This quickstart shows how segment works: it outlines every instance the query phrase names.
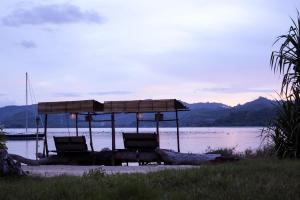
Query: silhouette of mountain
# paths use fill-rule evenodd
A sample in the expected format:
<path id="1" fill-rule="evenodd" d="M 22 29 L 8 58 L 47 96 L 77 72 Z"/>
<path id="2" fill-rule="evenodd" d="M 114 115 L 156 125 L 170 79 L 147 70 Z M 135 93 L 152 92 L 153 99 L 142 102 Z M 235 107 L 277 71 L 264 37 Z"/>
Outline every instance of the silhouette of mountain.
<path id="1" fill-rule="evenodd" d="M 191 104 L 185 103 L 186 106 L 190 108 L 188 109 L 195 110 L 220 110 L 228 108 L 229 108 L 231 107 L 221 103 L 212 103 L 208 102 L 206 103 L 193 103 Z"/>
<path id="2" fill-rule="evenodd" d="M 259 97 L 258 99 L 246 103 L 242 105 L 231 107 L 221 103 L 194 103 L 190 104 L 182 102 L 191 110 L 189 111 L 179 113 L 180 121 L 180 125 L 189 127 L 208 126 L 265 126 L 276 114 L 276 102 L 263 97 Z M 25 117 L 26 109 L 28 109 L 29 123 L 29 127 L 35 127 L 35 121 L 37 106 L 35 105 L 31 105 L 29 106 L 8 106 L 0 108 L 0 124 L 2 124 L 8 128 L 20 128 L 25 127 Z M 49 115 L 49 127 L 74 127 L 75 121 L 71 120 L 68 114 Z M 136 123 L 135 120 L 135 114 L 119 114 L 116 118 L 116 125 L 119 127 L 134 127 Z M 93 127 L 110 127 L 110 122 L 98 123 L 94 122 Z M 80 120 L 79 127 L 87 127 L 87 124 L 82 117 Z M 167 127 L 176 125 L 172 122 L 162 122 L 161 125 Z M 154 126 L 155 124 L 145 122 L 141 122 L 141 127 Z M 170 119 L 175 117 L 173 113 L 165 113 L 165 119 Z M 152 119 L 154 118 L 153 114 L 144 114 L 144 119 Z"/>
<path id="3" fill-rule="evenodd" d="M 258 110 L 268 108 L 273 108 L 275 103 L 277 102 L 268 99 L 264 97 L 259 97 L 259 98 L 247 103 L 243 104 L 244 105 L 239 105 L 235 107 L 236 109 L 245 110 Z"/>

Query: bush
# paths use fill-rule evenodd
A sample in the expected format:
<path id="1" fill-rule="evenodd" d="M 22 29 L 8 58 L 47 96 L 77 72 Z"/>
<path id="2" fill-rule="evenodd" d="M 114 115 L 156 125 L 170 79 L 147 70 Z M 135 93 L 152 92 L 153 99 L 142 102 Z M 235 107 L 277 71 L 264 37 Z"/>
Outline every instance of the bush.
<path id="1" fill-rule="evenodd" d="M 5 140 L 5 136 L 3 132 L 2 133 L 0 129 L 0 149 L 6 149 Z"/>
<path id="2" fill-rule="evenodd" d="M 300 100 L 299 95 L 291 97 L 293 96 L 288 97 L 286 101 L 281 101 L 279 104 L 279 110 L 277 115 L 274 120 L 270 123 L 269 127 L 265 131 L 265 137 L 273 143 L 275 152 L 276 155 L 281 158 L 300 158 Z"/>
<path id="3" fill-rule="evenodd" d="M 270 158 L 274 156 L 275 152 L 275 150 L 274 145 L 270 144 L 267 144 L 255 150 L 249 148 L 247 149 L 243 152 L 237 152 L 235 147 L 231 148 L 223 148 L 211 149 L 209 146 L 208 149 L 206 151 L 207 154 L 220 154 L 225 157 L 245 158 Z"/>
<path id="4" fill-rule="evenodd" d="M 273 70 L 278 72 L 283 75 L 282 85 L 281 89 L 282 101 L 279 102 L 279 111 L 277 116 L 271 123 L 267 131 L 267 136 L 274 142 L 276 153 L 280 158 L 300 158 L 300 83 L 300 15 L 298 10 L 297 20 L 292 20 L 292 25 L 287 33 L 278 37 L 275 43 L 282 42 L 278 51 L 273 51 L 271 55 L 270 63 Z"/>
<path id="5" fill-rule="evenodd" d="M 206 150 L 206 154 L 220 154 L 225 157 L 229 157 L 236 156 L 238 155 L 235 153 L 235 147 L 231 148 L 221 148 L 213 149 L 210 147 L 209 146 Z"/>

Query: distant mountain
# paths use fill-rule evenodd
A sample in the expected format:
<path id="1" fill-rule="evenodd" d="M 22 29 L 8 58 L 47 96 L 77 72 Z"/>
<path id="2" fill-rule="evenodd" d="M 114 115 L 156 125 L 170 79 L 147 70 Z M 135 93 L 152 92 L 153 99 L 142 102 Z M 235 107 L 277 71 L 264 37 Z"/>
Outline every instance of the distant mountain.
<path id="1" fill-rule="evenodd" d="M 263 97 L 259 97 L 258 99 L 244 104 L 231 107 L 227 105 L 219 103 L 194 103 L 190 104 L 182 102 L 191 110 L 189 111 L 179 113 L 180 121 L 180 125 L 189 127 L 214 126 L 265 126 L 275 116 L 276 110 L 275 101 L 273 101 Z M 20 128 L 25 127 L 25 121 L 26 109 L 28 109 L 29 127 L 35 127 L 35 119 L 37 111 L 37 105 L 31 105 L 29 106 L 8 106 L 0 108 L 0 124 L 2 124 L 8 128 Z M 69 114 L 61 114 L 57 115 L 50 115 L 48 123 L 49 127 L 74 127 L 74 120 L 70 120 Z M 116 125 L 119 127 L 134 127 L 136 123 L 134 114 L 119 114 L 116 118 Z M 99 127 L 110 127 L 110 122 L 96 123 L 95 121 L 92 126 Z M 140 122 L 141 127 L 154 126 L 154 123 L 144 122 Z M 161 125 L 167 127 L 176 125 L 174 122 L 162 122 Z M 87 124 L 82 117 L 78 126 L 86 128 Z M 173 113 L 165 113 L 165 119 L 172 119 L 175 117 Z M 144 114 L 144 119 L 152 119 L 154 118 L 153 114 Z"/>
<path id="2" fill-rule="evenodd" d="M 245 104 L 236 106 L 235 109 L 246 110 L 259 110 L 269 108 L 274 108 L 274 104 L 276 104 L 276 102 L 268 99 L 264 97 L 259 97 L 259 98 L 253 101 L 246 103 Z"/>
<path id="3" fill-rule="evenodd" d="M 275 115 L 276 113 L 276 102 L 263 97 L 259 97 L 259 98 L 253 101 L 246 103 L 242 105 L 238 105 L 230 109 L 229 113 L 227 115 L 216 120 L 215 123 L 218 126 L 266 126 Z"/>
<path id="4" fill-rule="evenodd" d="M 28 126 L 31 127 L 35 127 L 35 117 L 37 112 L 37 108 L 36 105 L 30 105 L 28 106 L 8 106 L 0 108 L 0 125 L 4 125 L 5 127 L 14 128 L 20 128 L 25 127 L 26 121 L 26 112 L 28 109 Z"/>
<path id="5" fill-rule="evenodd" d="M 186 103 L 186 106 L 190 108 L 188 109 L 195 110 L 220 110 L 224 109 L 229 108 L 231 107 L 221 103 L 212 103 L 208 102 L 206 103 L 196 103 L 190 104 Z"/>

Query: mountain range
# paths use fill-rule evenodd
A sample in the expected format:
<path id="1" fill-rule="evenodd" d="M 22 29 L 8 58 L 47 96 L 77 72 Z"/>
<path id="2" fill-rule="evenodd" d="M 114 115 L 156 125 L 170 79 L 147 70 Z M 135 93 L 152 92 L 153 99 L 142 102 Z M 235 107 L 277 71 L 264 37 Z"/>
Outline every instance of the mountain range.
<path id="1" fill-rule="evenodd" d="M 220 103 L 193 103 L 191 104 L 183 102 L 189 109 L 189 111 L 181 112 L 179 114 L 180 122 L 180 126 L 187 127 L 203 127 L 212 126 L 216 127 L 221 126 L 266 126 L 276 114 L 276 102 L 260 96 L 258 99 L 241 105 L 233 106 L 233 107 Z M 6 128 L 24 128 L 25 124 L 26 110 L 28 110 L 28 123 L 29 127 L 36 127 L 35 122 L 37 111 L 37 105 L 31 105 L 29 106 L 7 106 L 0 108 L 0 124 Z M 75 121 L 71 120 L 69 114 L 58 114 L 54 115 L 49 115 L 48 126 L 60 128 L 65 127 L 74 127 Z M 135 114 L 118 114 L 116 117 L 116 126 L 121 127 L 133 127 L 136 125 L 135 118 Z M 99 123 L 93 122 L 93 127 L 110 127 L 110 122 L 103 122 Z M 166 127 L 175 126 L 175 122 L 161 122 L 161 125 Z M 164 113 L 164 119 L 174 119 L 174 113 Z M 79 127 L 87 127 L 87 123 L 83 119 L 80 118 Z M 141 122 L 140 127 L 156 126 L 148 122 Z M 144 114 L 143 119 L 152 119 L 154 118 L 153 114 Z"/>

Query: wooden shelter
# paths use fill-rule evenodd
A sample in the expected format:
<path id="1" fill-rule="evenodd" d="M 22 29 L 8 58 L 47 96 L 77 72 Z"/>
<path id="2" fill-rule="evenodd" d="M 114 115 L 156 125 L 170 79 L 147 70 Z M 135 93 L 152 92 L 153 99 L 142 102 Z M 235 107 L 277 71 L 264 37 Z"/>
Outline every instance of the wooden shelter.
<path id="1" fill-rule="evenodd" d="M 90 146 L 92 151 L 94 150 L 93 146 L 92 135 L 92 128 L 91 123 L 92 119 L 91 115 L 97 112 L 103 112 L 103 104 L 97 101 L 93 100 L 84 100 L 80 101 L 71 101 L 49 102 L 44 102 L 38 103 L 38 113 L 40 114 L 44 114 L 44 133 L 45 137 L 44 142 L 44 149 L 43 153 L 47 155 L 48 156 L 49 154 L 47 138 L 48 115 L 49 114 L 67 113 L 76 115 L 75 116 L 76 122 L 76 136 L 78 136 L 78 115 L 83 113 L 87 116 L 87 120 L 89 125 L 90 143 Z"/>
<path id="2" fill-rule="evenodd" d="M 139 125 L 141 121 L 156 122 L 156 133 L 159 141 L 159 126 L 160 122 L 165 121 L 176 121 L 177 139 L 177 149 L 180 153 L 179 130 L 179 124 L 178 111 L 184 111 L 188 110 L 186 106 L 183 105 L 183 103 L 175 99 L 162 99 L 160 100 L 143 100 L 121 101 L 104 101 L 104 112 L 109 113 L 136 113 L 136 132 L 139 133 Z M 151 120 L 144 120 L 139 118 L 141 113 L 155 113 L 155 119 Z M 175 119 L 164 119 L 162 112 L 175 112 L 176 116 Z"/>
<path id="3" fill-rule="evenodd" d="M 177 138 L 177 149 L 180 153 L 179 130 L 179 124 L 178 111 L 184 111 L 188 110 L 181 102 L 175 99 L 165 99 L 161 100 L 144 100 L 122 101 L 105 101 L 104 104 L 94 100 L 74 101 L 50 102 L 43 102 L 38 104 L 38 113 L 44 115 L 44 132 L 45 136 L 44 145 L 44 154 L 49 157 L 49 153 L 47 141 L 47 126 L 48 114 L 63 113 L 67 113 L 76 115 L 76 134 L 78 137 L 78 115 L 85 115 L 85 119 L 89 122 L 90 145 L 91 150 L 94 151 L 92 137 L 92 129 L 91 122 L 111 122 L 112 140 L 112 149 L 111 153 L 112 159 L 112 163 L 114 166 L 116 157 L 122 160 L 132 160 L 131 158 L 136 155 L 133 152 L 127 153 L 123 151 L 117 157 L 118 150 L 116 150 L 115 139 L 115 115 L 121 113 L 136 113 L 136 134 L 139 134 L 139 124 L 141 121 L 154 122 L 156 123 L 156 132 L 158 140 L 158 147 L 159 145 L 159 126 L 160 122 L 167 121 L 172 121 L 176 122 Z M 93 115 L 110 115 L 110 120 L 93 120 Z M 143 113 L 154 113 L 154 119 L 141 119 L 140 115 Z M 164 119 L 164 112 L 175 112 L 175 119 Z M 149 154 L 147 151 L 145 154 Z"/>

